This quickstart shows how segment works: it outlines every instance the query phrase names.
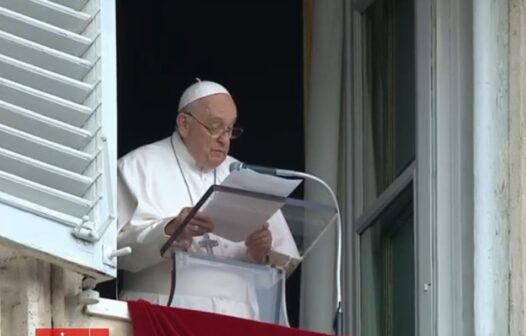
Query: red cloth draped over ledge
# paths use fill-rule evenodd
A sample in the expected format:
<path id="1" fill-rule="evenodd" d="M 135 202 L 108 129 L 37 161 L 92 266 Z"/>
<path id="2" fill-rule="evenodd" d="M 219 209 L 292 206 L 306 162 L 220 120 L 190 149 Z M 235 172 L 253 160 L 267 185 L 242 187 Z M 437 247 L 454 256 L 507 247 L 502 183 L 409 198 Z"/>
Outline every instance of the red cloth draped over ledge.
<path id="1" fill-rule="evenodd" d="M 141 300 L 137 301 L 128 301 L 128 308 L 131 319 L 134 336 L 238 336 L 236 335 L 244 336 L 248 335 L 253 336 L 327 336 L 327 334 L 313 332 L 239 318 L 192 310 L 168 307 L 152 304 L 146 301 Z"/>

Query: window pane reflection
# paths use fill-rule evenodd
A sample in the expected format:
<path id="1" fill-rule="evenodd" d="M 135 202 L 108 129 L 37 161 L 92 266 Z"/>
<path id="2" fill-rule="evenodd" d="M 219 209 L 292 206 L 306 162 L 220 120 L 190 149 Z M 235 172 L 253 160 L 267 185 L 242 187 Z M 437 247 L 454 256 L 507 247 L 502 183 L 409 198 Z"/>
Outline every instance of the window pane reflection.
<path id="1" fill-rule="evenodd" d="M 415 335 L 415 307 L 414 236 L 413 187 L 411 183 L 374 222 L 370 227 L 363 232 L 360 238 L 360 244 L 361 309 L 361 317 L 362 335 L 367 336 L 404 336 Z"/>
<path id="2" fill-rule="evenodd" d="M 412 0 L 378 0 L 365 12 L 365 56 L 366 60 L 364 98 L 365 105 L 364 122 L 365 146 L 364 150 L 365 192 L 365 206 L 371 204 L 403 171 L 415 159 L 415 76 L 414 17 Z"/>

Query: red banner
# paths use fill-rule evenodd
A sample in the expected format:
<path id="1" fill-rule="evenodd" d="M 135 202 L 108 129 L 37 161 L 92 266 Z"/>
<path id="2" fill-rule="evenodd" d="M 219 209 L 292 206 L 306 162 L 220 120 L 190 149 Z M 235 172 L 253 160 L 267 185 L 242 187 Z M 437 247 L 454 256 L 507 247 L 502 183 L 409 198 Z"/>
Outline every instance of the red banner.
<path id="1" fill-rule="evenodd" d="M 134 336 L 248 336 L 331 336 L 326 334 L 286 327 L 278 325 L 211 313 L 179 308 L 166 307 L 150 303 L 143 300 L 137 301 L 128 301 L 128 307 L 131 319 Z"/>

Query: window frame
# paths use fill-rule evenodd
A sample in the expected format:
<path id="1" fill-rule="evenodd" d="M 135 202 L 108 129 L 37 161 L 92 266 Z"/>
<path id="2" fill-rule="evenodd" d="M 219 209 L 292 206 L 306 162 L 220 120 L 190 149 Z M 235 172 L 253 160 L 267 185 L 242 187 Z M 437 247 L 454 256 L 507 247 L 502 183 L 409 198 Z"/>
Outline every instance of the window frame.
<path id="1" fill-rule="evenodd" d="M 434 283 L 436 229 L 436 192 L 437 188 L 436 177 L 436 125 L 435 88 L 432 83 L 436 73 L 435 58 L 435 40 L 434 23 L 436 15 L 433 0 L 420 0 L 414 2 L 415 28 L 415 76 L 416 158 L 406 169 L 376 200 L 361 216 L 357 217 L 364 207 L 364 192 L 362 183 L 364 176 L 364 168 L 362 164 L 364 155 L 364 111 L 367 103 L 364 98 L 365 72 L 364 62 L 366 41 L 363 12 L 376 0 L 350 0 L 351 4 L 351 20 L 352 94 L 353 98 L 351 123 L 353 134 L 349 148 L 353 151 L 348 173 L 352 178 L 352 196 L 349 201 L 352 229 L 348 230 L 345 238 L 350 244 L 347 253 L 349 259 L 347 264 L 349 277 L 346 282 L 347 290 L 345 294 L 350 306 L 356 308 L 346 322 L 347 332 L 361 336 L 360 287 L 360 233 L 364 231 L 405 186 L 412 182 L 414 190 L 415 246 L 415 305 L 416 309 L 415 330 L 418 335 L 435 335 L 436 287 Z"/>

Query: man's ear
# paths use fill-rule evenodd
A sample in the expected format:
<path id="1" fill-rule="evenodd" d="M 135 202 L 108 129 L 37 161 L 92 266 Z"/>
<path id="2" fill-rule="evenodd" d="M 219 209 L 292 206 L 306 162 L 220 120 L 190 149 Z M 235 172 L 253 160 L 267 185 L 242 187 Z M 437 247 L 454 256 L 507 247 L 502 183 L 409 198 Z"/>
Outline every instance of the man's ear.
<path id="1" fill-rule="evenodd" d="M 182 138 L 185 138 L 187 136 L 188 132 L 188 123 L 187 119 L 184 115 L 183 113 L 178 113 L 176 120 L 176 125 L 178 132 Z"/>

